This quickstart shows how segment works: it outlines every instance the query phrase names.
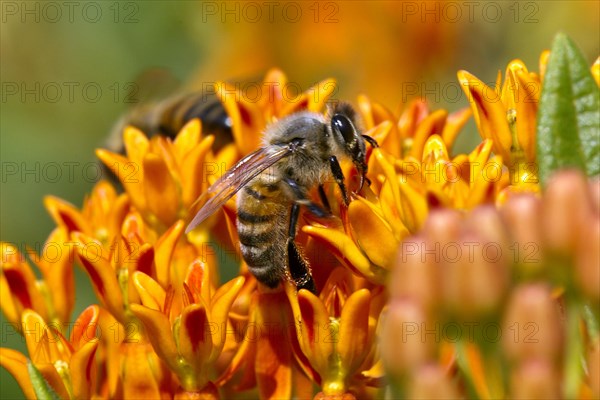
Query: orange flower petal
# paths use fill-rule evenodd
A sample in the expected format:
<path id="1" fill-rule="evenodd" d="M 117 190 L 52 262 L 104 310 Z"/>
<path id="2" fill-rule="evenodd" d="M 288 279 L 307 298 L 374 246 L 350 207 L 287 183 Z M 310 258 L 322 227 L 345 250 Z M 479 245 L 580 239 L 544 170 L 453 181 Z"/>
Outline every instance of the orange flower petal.
<path id="1" fill-rule="evenodd" d="M 499 154 L 506 160 L 510 160 L 510 150 L 512 143 L 512 137 L 508 125 L 506 111 L 505 107 L 501 100 L 500 96 L 476 77 L 461 69 L 458 73 L 458 77 L 463 89 L 469 100 L 480 134 L 485 139 L 491 139 L 494 141 L 495 151 Z"/>
<path id="2" fill-rule="evenodd" d="M 15 379 L 23 392 L 25 398 L 30 399 L 35 399 L 36 397 L 35 392 L 32 385 L 27 366 L 28 360 L 24 355 L 17 351 L 7 348 L 0 348 L 0 365 L 8 371 Z"/>
<path id="3" fill-rule="evenodd" d="M 598 86 L 600 86 L 600 57 L 598 57 L 594 63 L 591 68 L 591 72 Z"/>
<path id="4" fill-rule="evenodd" d="M 144 210 L 146 203 L 142 185 L 144 174 L 142 161 L 133 161 L 121 155 L 102 149 L 97 149 L 96 155 L 113 173 L 119 180 L 131 198 L 132 203 L 139 209 Z"/>
<path id="5" fill-rule="evenodd" d="M 201 133 L 201 120 L 194 118 L 183 126 L 173 141 L 175 154 L 179 160 L 183 159 L 188 154 L 193 151 L 202 138 Z"/>
<path id="6" fill-rule="evenodd" d="M 77 208 L 68 202 L 53 196 L 44 196 L 44 204 L 55 223 L 59 226 L 63 227 L 67 232 L 78 231 L 86 233 L 92 232 L 91 231 L 89 224 L 83 217 Z"/>
<path id="7" fill-rule="evenodd" d="M 181 365 L 178 361 L 179 353 L 172 334 L 171 325 L 169 319 L 162 312 L 148 308 L 138 304 L 131 304 L 131 310 L 135 315 L 143 324 L 150 342 L 155 352 L 169 367 L 173 371 L 180 371 Z"/>
<path id="8" fill-rule="evenodd" d="M 369 318 L 370 292 L 366 289 L 362 289 L 353 293 L 346 301 L 341 313 L 339 335 L 338 341 L 336 349 L 342 360 L 342 364 L 349 375 L 350 375 L 359 368 L 370 350 L 369 341 Z"/>
<path id="9" fill-rule="evenodd" d="M 338 259 L 371 282 L 378 284 L 384 284 L 386 275 L 385 270 L 370 263 L 368 259 L 350 238 L 346 234 L 335 229 L 306 225 L 301 229 L 306 233 L 320 242 L 326 245 Z"/>
<path id="10" fill-rule="evenodd" d="M 37 263 L 42 273 L 48 292 L 48 296 L 51 300 L 53 310 L 57 319 L 62 322 L 68 321 L 74 306 L 75 300 L 74 267 L 73 269 L 74 257 L 74 250 L 70 242 L 67 232 L 63 229 L 59 227 L 54 230 L 49 236 L 45 244 Z"/>
<path id="11" fill-rule="evenodd" d="M 89 275 L 96 294 L 98 297 L 108 309 L 121 323 L 126 324 L 128 320 L 125 314 L 123 300 L 122 292 L 113 268 L 108 260 L 103 257 L 103 248 L 100 243 L 78 232 L 72 234 L 73 241 L 77 242 L 76 250 L 81 264 Z"/>
<path id="12" fill-rule="evenodd" d="M 232 131 L 235 141 L 243 155 L 248 154 L 260 146 L 260 137 L 257 133 L 262 131 L 266 124 L 262 111 L 257 104 L 249 102 L 244 100 L 241 92 L 231 85 L 222 82 L 219 82 L 215 85 L 216 93 L 232 121 Z"/>
<path id="13" fill-rule="evenodd" d="M 348 217 L 357 241 L 362 250 L 366 253 L 367 257 L 376 265 L 387 269 L 393 261 L 399 244 L 397 240 L 395 239 L 390 226 L 371 208 L 366 200 L 359 198 L 357 200 L 350 203 L 348 210 Z"/>
<path id="14" fill-rule="evenodd" d="M 214 324 L 210 318 L 204 305 L 200 304 L 192 304 L 183 309 L 180 322 L 178 346 L 180 353 L 193 367 L 197 375 L 203 370 L 203 365 L 210 362 L 211 354 L 213 347 L 213 336 L 221 336 L 221 325 Z M 197 388 L 203 387 L 206 382 L 195 382 L 199 385 Z M 194 380 L 203 378 L 200 376 L 196 376 Z"/>
<path id="15" fill-rule="evenodd" d="M 239 276 L 220 287 L 211 300 L 211 310 L 212 322 L 220 329 L 225 326 L 230 308 L 243 286 L 245 281 L 244 276 Z M 220 354 L 225 342 L 224 337 L 220 331 L 218 335 L 213 335 L 213 342 L 214 348 L 211 361 L 215 361 Z"/>
<path id="16" fill-rule="evenodd" d="M 208 186 L 207 174 L 216 172 L 219 166 L 214 162 L 207 164 L 206 157 L 209 152 L 214 142 L 214 136 L 208 136 L 202 140 L 202 142 L 193 149 L 183 158 L 181 163 L 182 185 L 182 195 L 183 205 L 186 209 L 190 207 L 199 196 L 205 191 Z"/>
<path id="17" fill-rule="evenodd" d="M 300 315 L 296 317 L 301 321 L 297 328 L 298 341 L 303 352 L 310 361 L 311 365 L 319 374 L 323 375 L 328 371 L 330 358 L 334 353 L 333 341 L 324 339 L 332 334 L 338 334 L 330 330 L 335 329 L 329 320 L 329 315 L 324 305 L 319 298 L 305 289 L 301 289 L 298 293 L 297 297 L 298 301 L 298 308 Z"/>
<path id="18" fill-rule="evenodd" d="M 292 391 L 292 377 L 291 373 L 292 349 L 289 340 L 291 334 L 291 310 L 285 294 L 280 292 L 261 293 L 258 298 L 258 305 L 256 317 L 256 323 L 260 331 L 256 345 L 256 357 L 254 361 L 254 366 L 260 399 L 273 399 L 290 398 Z"/>
<path id="19" fill-rule="evenodd" d="M 158 311 L 164 311 L 164 307 L 166 294 L 164 290 L 156 281 L 146 274 L 138 271 L 133 273 L 133 282 L 143 305 L 148 308 Z"/>
<path id="20" fill-rule="evenodd" d="M 422 121 L 418 125 L 414 134 L 410 155 L 418 159 L 423 154 L 426 141 L 434 134 L 441 135 L 449 113 L 445 109 L 440 109 L 430 114 Z"/>
<path id="21" fill-rule="evenodd" d="M 172 226 L 159 238 L 154 247 L 155 249 L 155 260 L 157 280 L 160 285 L 164 288 L 168 287 L 170 283 L 171 261 L 177 242 L 184 231 L 185 225 L 184 221 L 179 220 Z"/>
<path id="22" fill-rule="evenodd" d="M 22 313 L 22 321 L 23 335 L 25 339 L 29 355 L 36 366 L 44 364 L 52 364 L 56 361 L 63 359 L 58 347 L 60 342 L 66 346 L 65 351 L 68 351 L 69 344 L 62 340 L 61 335 L 50 327 L 42 317 L 34 311 L 27 309 Z"/>
<path id="23" fill-rule="evenodd" d="M 93 339 L 93 340 L 85 342 L 81 348 L 73 354 L 69 364 L 69 369 L 71 373 L 71 383 L 74 396 L 78 399 L 92 398 L 95 393 L 94 393 L 96 377 L 97 377 L 95 356 L 99 343 L 99 339 Z"/>
<path id="24" fill-rule="evenodd" d="M 70 342 L 76 351 L 91 341 L 96 340 L 96 329 L 98 322 L 100 311 L 98 305 L 90 305 L 78 317 L 74 325 L 71 333 Z"/>
<path id="25" fill-rule="evenodd" d="M 442 131 L 441 135 L 444 142 L 447 148 L 451 150 L 457 136 L 473 113 L 470 108 L 464 108 L 448 115 L 447 119 Z"/>
<path id="26" fill-rule="evenodd" d="M 169 226 L 176 219 L 178 210 L 180 205 L 177 185 L 167 166 L 164 159 L 154 154 L 147 154 L 143 160 L 144 175 L 150 178 L 143 181 L 144 193 L 147 203 L 148 209 L 161 221 L 164 226 Z"/>

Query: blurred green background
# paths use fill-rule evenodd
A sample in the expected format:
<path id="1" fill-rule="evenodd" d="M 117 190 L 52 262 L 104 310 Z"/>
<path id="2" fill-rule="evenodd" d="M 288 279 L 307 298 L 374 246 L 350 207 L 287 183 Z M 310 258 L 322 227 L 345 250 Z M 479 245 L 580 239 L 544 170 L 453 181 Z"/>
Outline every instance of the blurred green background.
<path id="1" fill-rule="evenodd" d="M 94 149 L 101 146 L 115 121 L 130 108 L 144 101 L 150 92 L 166 92 L 177 87 L 200 88 L 217 80 L 259 80 L 270 67 L 278 66 L 288 75 L 288 79 L 305 89 L 321 79 L 334 76 L 340 85 L 333 98 L 354 101 L 361 92 L 395 110 L 416 95 L 425 95 L 434 107 L 455 110 L 468 105 L 456 81 L 456 71 L 464 68 L 490 84 L 511 59 L 520 58 L 534 71 L 538 70 L 539 52 L 550 47 L 554 34 L 562 29 L 576 41 L 591 65 L 600 52 L 600 1 L 448 2 L 260 2 L 183 1 L 1 2 L 0 79 L 1 83 L 0 122 L 1 191 L 0 196 L 0 240 L 39 249 L 54 225 L 42 205 L 43 195 L 52 194 L 80 206 L 100 173 L 95 164 Z M 77 314 L 95 298 L 83 273 L 77 272 Z M 17 398 L 23 395 L 11 375 L 0 370 L 0 398 Z M 23 341 L 13 331 L 1 316 L 1 346 L 25 350 Z M 459 139 L 459 149 L 469 149 L 478 139 L 472 123 Z"/>

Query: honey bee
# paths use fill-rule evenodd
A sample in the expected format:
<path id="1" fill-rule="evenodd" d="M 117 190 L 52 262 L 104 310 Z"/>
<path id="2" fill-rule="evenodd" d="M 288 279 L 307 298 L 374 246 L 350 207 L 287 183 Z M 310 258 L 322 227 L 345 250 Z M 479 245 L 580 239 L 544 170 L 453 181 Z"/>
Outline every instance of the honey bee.
<path id="1" fill-rule="evenodd" d="M 174 139 L 178 132 L 190 121 L 198 117 L 202 123 L 202 129 L 204 134 L 212 134 L 216 137 L 214 147 L 216 151 L 233 140 L 232 134 L 231 119 L 219 99 L 214 93 L 200 91 L 174 95 L 157 103 L 149 103 L 136 107 L 121 118 L 115 125 L 106 145 L 109 150 L 116 152 L 123 153 L 124 147 L 122 139 L 123 129 L 127 126 L 133 126 L 139 129 L 149 137 L 160 135 Z"/>
<path id="2" fill-rule="evenodd" d="M 374 139 L 364 134 L 358 126 L 356 112 L 349 103 L 338 103 L 329 110 L 327 116 L 318 113 L 305 111 L 290 115 L 268 126 L 264 132 L 263 147 L 245 157 L 215 182 L 200 199 L 209 198 L 185 229 L 187 234 L 212 214 L 237 193 L 237 229 L 242 255 L 251 273 L 262 283 L 273 289 L 284 279 L 292 280 L 299 289 L 304 288 L 316 292 L 309 265 L 295 241 L 301 205 L 318 218 L 331 216 L 331 210 L 322 185 L 332 177 L 340 189 L 344 204 L 348 206 L 349 200 L 339 160 L 350 159 L 360 175 L 359 192 L 367 181 L 366 141 L 373 147 L 379 146 Z M 317 186 L 322 206 L 309 199 L 309 191 Z"/>

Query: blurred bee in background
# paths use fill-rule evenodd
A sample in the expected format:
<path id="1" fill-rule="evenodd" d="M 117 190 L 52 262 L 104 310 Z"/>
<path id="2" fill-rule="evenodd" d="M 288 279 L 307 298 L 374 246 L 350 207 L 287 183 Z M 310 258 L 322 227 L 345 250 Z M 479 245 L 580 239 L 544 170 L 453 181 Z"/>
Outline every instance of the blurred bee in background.
<path id="1" fill-rule="evenodd" d="M 327 116 L 318 113 L 305 111 L 292 114 L 268 126 L 264 134 L 263 147 L 245 157 L 215 182 L 198 201 L 206 201 L 187 227 L 186 232 L 190 232 L 212 214 L 237 193 L 237 228 L 242 255 L 251 273 L 262 283 L 271 288 L 277 287 L 284 278 L 295 283 L 298 289 L 304 288 L 316 292 L 309 265 L 295 241 L 301 205 L 317 217 L 327 217 L 331 215 L 331 209 L 322 184 L 333 178 L 340 190 L 344 204 L 348 205 L 349 199 L 339 161 L 345 159 L 352 161 L 360 176 L 359 192 L 367 181 L 366 142 L 375 147 L 379 146 L 375 140 L 363 134 L 359 127 L 355 110 L 347 103 L 338 103 L 329 109 Z M 309 199 L 309 191 L 317 186 L 322 206 Z"/>
<path id="2" fill-rule="evenodd" d="M 139 129 L 149 137 L 159 134 L 174 139 L 178 132 L 190 121 L 196 118 L 201 120 L 203 134 L 215 134 L 215 150 L 219 149 L 233 140 L 232 133 L 231 120 L 217 96 L 212 93 L 196 92 L 173 96 L 157 103 L 145 104 L 135 108 L 121 118 L 114 127 L 107 144 L 109 150 L 117 152 L 123 152 L 122 132 L 126 126 L 133 126 Z"/>
<path id="3" fill-rule="evenodd" d="M 141 103 L 124 114 L 114 125 L 103 147 L 115 153 L 124 153 L 123 132 L 127 126 L 133 126 L 143 132 L 149 137 L 160 135 L 174 139 L 178 133 L 187 123 L 196 118 L 201 121 L 203 135 L 214 135 L 215 139 L 213 148 L 216 152 L 233 141 L 232 128 L 232 122 L 221 102 L 214 92 L 195 91 L 176 93 L 175 88 L 181 86 L 180 82 L 167 71 L 162 69 L 150 69 L 140 74 L 131 87 L 132 91 L 127 96 Z M 111 171 L 102 164 L 102 168 L 105 176 L 109 177 L 116 186 L 120 188 L 120 183 Z M 150 101 L 154 98 L 163 98 L 163 100 Z M 169 96 L 164 95 L 171 92 Z"/>

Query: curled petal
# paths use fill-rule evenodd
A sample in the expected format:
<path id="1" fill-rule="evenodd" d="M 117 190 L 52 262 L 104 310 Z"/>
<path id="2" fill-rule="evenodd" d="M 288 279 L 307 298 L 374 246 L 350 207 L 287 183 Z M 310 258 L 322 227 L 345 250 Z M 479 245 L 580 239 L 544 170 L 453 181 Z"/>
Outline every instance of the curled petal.
<path id="1" fill-rule="evenodd" d="M 173 141 L 174 151 L 178 159 L 182 159 L 195 148 L 195 146 L 201 141 L 201 122 L 199 118 L 194 118 L 183 126 Z"/>
<path id="2" fill-rule="evenodd" d="M 452 149 L 455 140 L 458 134 L 471 116 L 472 112 L 470 108 L 464 108 L 448 115 L 446 122 L 441 133 L 441 135 L 445 144 L 448 149 Z"/>
<path id="3" fill-rule="evenodd" d="M 78 231 L 86 233 L 92 232 L 91 231 L 89 224 L 83 217 L 77 208 L 68 202 L 59 198 L 52 196 L 45 196 L 44 201 L 45 206 L 55 223 L 59 226 L 63 227 L 67 232 Z"/>
<path id="4" fill-rule="evenodd" d="M 80 314 L 75 323 L 71 333 L 70 342 L 76 351 L 87 343 L 96 340 L 96 329 L 100 313 L 98 305 L 92 305 L 88 307 Z"/>
<path id="5" fill-rule="evenodd" d="M 245 280 L 244 276 L 239 276 L 220 287 L 211 300 L 211 306 L 212 322 L 220 329 L 226 325 L 227 319 L 231 306 L 238 295 L 244 284 Z M 224 332 L 219 332 L 219 335 L 213 335 L 213 342 L 214 348 L 211 361 L 214 361 L 220 354 L 225 342 Z"/>
<path id="6" fill-rule="evenodd" d="M 170 282 L 170 275 L 171 261 L 175 247 L 179 238 L 182 234 L 185 227 L 184 221 L 179 220 L 164 233 L 158 240 L 154 247 L 155 249 L 155 259 L 157 280 L 161 285 L 164 288 L 168 287 Z"/>
<path id="7" fill-rule="evenodd" d="M 385 270 L 370 263 L 368 259 L 350 238 L 346 234 L 335 229 L 312 226 L 307 225 L 302 228 L 303 232 L 323 243 L 332 251 L 334 255 L 348 266 L 363 276 L 368 280 L 374 283 L 384 284 L 386 275 Z"/>
<path id="8" fill-rule="evenodd" d="M 200 304 L 191 304 L 182 311 L 180 324 L 178 345 L 180 354 L 192 365 L 196 374 L 202 375 L 203 365 L 210 363 L 211 354 L 213 347 L 213 336 L 221 336 L 221 326 L 212 323 L 204 305 Z M 206 382 L 194 382 L 199 387 L 203 387 Z M 193 380 L 202 379 L 197 376 Z"/>
<path id="9" fill-rule="evenodd" d="M 74 396 L 78 399 L 91 398 L 93 397 L 96 378 L 96 367 L 95 356 L 99 341 L 98 339 L 94 339 L 87 342 L 77 351 L 73 355 L 69 364 L 69 368 L 71 373 L 71 382 Z"/>
<path id="10" fill-rule="evenodd" d="M 370 350 L 369 341 L 369 318 L 370 292 L 366 289 L 362 289 L 353 293 L 347 300 L 342 310 L 340 321 L 339 339 L 337 345 L 337 349 L 342 361 L 342 365 L 346 368 L 350 375 L 351 371 L 356 371 L 360 366 Z"/>
<path id="11" fill-rule="evenodd" d="M 202 140 L 202 142 L 182 158 L 181 166 L 182 182 L 182 199 L 184 208 L 189 208 L 200 195 L 208 187 L 208 182 L 206 174 L 210 172 L 215 172 L 218 168 L 216 163 L 207 164 L 206 158 L 214 142 L 214 136 L 208 136 Z"/>
<path id="12" fill-rule="evenodd" d="M 96 155 L 113 173 L 119 180 L 131 198 L 133 204 L 139 209 L 145 209 L 146 201 L 141 183 L 143 182 L 143 175 L 142 160 L 137 160 L 129 159 L 119 154 L 102 149 L 97 149 Z"/>
<path id="13" fill-rule="evenodd" d="M 144 273 L 140 272 L 135 272 L 133 275 L 133 282 L 142 302 L 145 307 L 158 311 L 164 311 L 164 309 L 166 294 L 165 290 L 152 278 Z"/>
<path id="14" fill-rule="evenodd" d="M 150 341 L 155 352 L 169 367 L 173 371 L 179 371 L 181 366 L 178 362 L 178 351 L 172 334 L 170 321 L 162 312 L 148 308 L 138 304 L 131 304 L 131 311 L 138 317 L 145 327 L 149 341 Z"/>
<path id="15" fill-rule="evenodd" d="M 447 110 L 440 109 L 430 114 L 418 125 L 414 135 L 413 142 L 410 155 L 418 159 L 423 154 L 426 141 L 433 135 L 441 135 L 448 115 Z"/>
<path id="16" fill-rule="evenodd" d="M 298 338 L 302 351 L 310 361 L 312 367 L 322 375 L 327 372 L 329 364 L 329 360 L 334 351 L 332 340 L 327 340 L 323 337 L 329 337 L 329 330 L 334 328 L 330 322 L 328 313 L 320 299 L 310 292 L 302 288 L 298 293 L 298 306 L 300 323 L 298 326 Z"/>
<path id="17" fill-rule="evenodd" d="M 266 124 L 262 111 L 256 104 L 246 101 L 242 98 L 243 94 L 232 86 L 222 82 L 218 82 L 215 86 L 216 92 L 232 121 L 232 131 L 235 141 L 243 154 L 248 154 L 258 148 L 260 143 L 260 137 L 255 133 L 262 130 Z"/>
<path id="18" fill-rule="evenodd" d="M 122 292 L 113 268 L 108 260 L 102 256 L 103 248 L 100 243 L 78 232 L 72 234 L 73 241 L 77 242 L 76 250 L 81 264 L 89 275 L 96 294 L 109 310 L 121 323 L 126 324 L 128 319 L 125 314 Z"/>
<path id="19" fill-rule="evenodd" d="M 495 147 L 495 151 L 506 160 L 510 160 L 510 151 L 512 143 L 512 137 L 508 125 L 506 111 L 505 107 L 499 95 L 476 77 L 465 71 L 458 71 L 458 78 L 471 104 L 471 108 L 481 136 L 485 139 L 492 139 Z"/>
<path id="20" fill-rule="evenodd" d="M 384 268 L 388 268 L 393 260 L 397 250 L 398 243 L 393 234 L 390 227 L 368 204 L 366 200 L 360 198 L 351 203 L 348 209 L 348 216 L 358 244 L 368 257 L 374 264 Z"/>
<path id="21" fill-rule="evenodd" d="M 7 348 L 0 348 L 0 365 L 8 371 L 16 380 L 27 399 L 32 399 L 36 397 L 27 368 L 28 359 L 21 353 L 15 350 Z"/>
<path id="22" fill-rule="evenodd" d="M 148 178 L 143 180 L 144 191 L 144 195 L 147 201 L 148 208 L 165 226 L 169 226 L 173 222 L 177 215 L 177 211 L 179 207 L 179 200 L 178 189 L 174 179 L 170 172 L 164 159 L 154 154 L 147 154 L 143 160 L 143 165 L 144 173 Z"/>

